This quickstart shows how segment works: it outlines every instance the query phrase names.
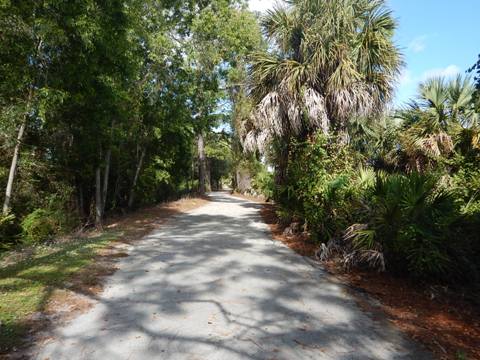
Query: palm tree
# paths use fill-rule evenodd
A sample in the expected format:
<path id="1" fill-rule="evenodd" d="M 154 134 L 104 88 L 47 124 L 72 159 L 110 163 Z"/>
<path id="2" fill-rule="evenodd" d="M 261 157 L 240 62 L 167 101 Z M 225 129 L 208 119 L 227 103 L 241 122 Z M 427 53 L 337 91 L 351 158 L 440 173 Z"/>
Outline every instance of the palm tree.
<path id="1" fill-rule="evenodd" d="M 474 112 L 473 95 L 475 90 L 470 78 L 459 75 L 454 79 L 447 81 L 443 78 L 439 77 L 429 79 L 420 85 L 418 100 L 411 103 L 408 108 L 399 112 L 397 116 L 404 121 L 405 130 L 400 137 L 401 146 L 407 157 L 408 165 L 409 170 L 423 171 L 442 156 L 447 156 L 454 151 L 455 143 L 462 143 L 465 147 L 465 139 L 469 137 L 472 148 L 478 145 L 478 113 Z"/>
<path id="2" fill-rule="evenodd" d="M 324 134 L 332 131 L 345 135 L 348 120 L 355 116 L 367 116 L 382 112 L 384 106 L 392 97 L 394 83 L 402 64 L 401 56 L 392 39 L 396 24 L 391 12 L 386 8 L 384 0 L 292 0 L 287 2 L 287 6 L 278 6 L 261 20 L 265 34 L 272 44 L 269 52 L 254 55 L 251 76 L 251 93 L 257 105 L 253 113 L 243 126 L 244 148 L 261 150 L 273 139 L 308 135 L 320 129 Z"/>

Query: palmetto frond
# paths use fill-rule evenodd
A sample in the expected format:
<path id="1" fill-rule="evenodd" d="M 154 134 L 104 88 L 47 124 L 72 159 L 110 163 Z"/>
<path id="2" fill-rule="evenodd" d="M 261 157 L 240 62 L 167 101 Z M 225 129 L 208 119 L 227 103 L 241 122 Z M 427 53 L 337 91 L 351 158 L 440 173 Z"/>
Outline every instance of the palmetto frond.
<path id="1" fill-rule="evenodd" d="M 476 134 L 478 115 L 475 111 L 472 100 L 474 89 L 470 79 L 459 75 L 455 79 L 447 81 L 443 78 L 439 77 L 429 79 L 420 85 L 420 95 L 418 101 L 413 103 L 406 109 L 396 115 L 404 120 L 405 130 L 400 137 L 401 146 L 408 159 L 410 170 L 424 171 L 429 164 L 438 160 L 439 156 L 447 156 L 452 153 L 455 147 L 464 153 L 478 145 Z"/>
<path id="2" fill-rule="evenodd" d="M 261 20 L 261 24 L 265 34 L 269 39 L 273 40 L 280 49 L 285 53 L 291 50 L 291 44 L 300 44 L 302 35 L 301 22 L 297 17 L 297 14 L 292 11 L 288 8 L 277 4 L 274 10 L 268 10 L 265 16 Z"/>
<path id="3" fill-rule="evenodd" d="M 449 85 L 448 90 L 452 111 L 456 113 L 464 109 L 469 108 L 472 103 L 472 98 L 475 91 L 475 88 L 469 77 L 463 77 L 459 74 Z"/>

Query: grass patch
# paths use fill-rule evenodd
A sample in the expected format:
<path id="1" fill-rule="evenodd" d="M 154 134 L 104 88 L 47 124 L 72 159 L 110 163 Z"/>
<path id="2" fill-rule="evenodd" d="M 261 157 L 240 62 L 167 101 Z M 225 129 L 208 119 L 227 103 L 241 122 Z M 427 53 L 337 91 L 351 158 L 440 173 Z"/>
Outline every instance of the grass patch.
<path id="1" fill-rule="evenodd" d="M 27 258 L 15 263 L 0 268 L 0 353 L 6 351 L 19 344 L 28 329 L 28 317 L 33 313 L 43 311 L 54 289 L 63 288 L 66 282 L 74 275 L 92 263 L 97 253 L 110 242 L 118 238 L 118 233 L 106 233 L 90 239 L 80 239 L 66 243 L 35 247 Z"/>

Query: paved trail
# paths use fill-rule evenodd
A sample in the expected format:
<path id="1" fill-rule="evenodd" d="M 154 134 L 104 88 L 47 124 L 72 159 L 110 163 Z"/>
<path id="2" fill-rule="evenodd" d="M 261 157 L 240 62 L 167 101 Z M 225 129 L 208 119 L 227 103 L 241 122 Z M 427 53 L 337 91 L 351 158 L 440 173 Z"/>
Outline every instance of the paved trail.
<path id="1" fill-rule="evenodd" d="M 37 359 L 63 360 L 86 359 L 90 360 L 149 359 L 234 360 L 238 359 L 279 360 L 328 359 L 430 359 L 418 347 L 387 326 L 372 319 L 358 308 L 351 295 L 341 286 L 330 281 L 324 272 L 279 243 L 272 241 L 266 225 L 261 222 L 257 204 L 231 197 L 223 193 L 214 193 L 212 203 L 176 218 L 135 245 L 130 252 L 130 256 L 121 260 L 119 271 L 109 278 L 105 291 L 92 309 L 54 332 L 53 341 L 38 347 L 35 352 Z"/>

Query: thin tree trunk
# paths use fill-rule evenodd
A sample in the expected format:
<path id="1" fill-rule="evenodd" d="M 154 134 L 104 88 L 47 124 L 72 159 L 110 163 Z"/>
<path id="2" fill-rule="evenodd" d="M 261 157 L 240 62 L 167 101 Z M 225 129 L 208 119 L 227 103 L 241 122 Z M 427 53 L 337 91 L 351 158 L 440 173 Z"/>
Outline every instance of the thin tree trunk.
<path id="1" fill-rule="evenodd" d="M 190 186 L 190 193 L 194 192 L 195 191 L 194 186 L 195 188 L 195 161 L 196 160 L 192 159 L 191 167 L 190 172 L 191 172 L 190 177 L 190 182 L 189 180 Z"/>
<path id="2" fill-rule="evenodd" d="M 281 149 L 278 151 L 277 155 L 275 173 L 275 184 L 278 186 L 282 186 L 286 184 L 287 180 L 287 173 L 289 154 L 290 146 L 288 142 L 284 145 L 282 145 Z"/>
<path id="3" fill-rule="evenodd" d="M 111 149 L 108 149 L 106 154 L 105 161 L 105 169 L 103 181 L 102 196 L 102 215 L 105 213 L 106 201 L 107 200 L 108 188 L 109 177 L 111 160 Z"/>
<path id="4" fill-rule="evenodd" d="M 199 171 L 199 193 L 203 195 L 204 194 L 206 193 L 206 163 L 205 150 L 204 137 L 202 132 L 201 131 L 198 135 L 197 142 L 198 149 Z"/>
<path id="5" fill-rule="evenodd" d="M 135 189 L 137 184 L 141 169 L 143 165 L 144 158 L 146 153 L 145 147 L 142 151 L 139 161 L 137 164 L 137 166 L 134 178 L 130 192 L 128 204 L 128 208 L 130 208 L 133 206 Z"/>
<path id="6" fill-rule="evenodd" d="M 26 110 L 23 117 L 19 130 L 17 137 L 17 141 L 14 150 L 14 154 L 12 160 L 6 187 L 5 193 L 5 197 L 2 212 L 5 216 L 10 210 L 10 203 L 13 189 L 13 185 L 17 167 L 20 149 L 21 144 L 27 124 L 28 115 L 30 111 L 34 93 L 34 87 L 35 81 L 33 81 L 29 89 L 26 106 Z M 35 54 L 35 58 L 37 58 L 43 43 L 43 39 L 39 39 L 36 47 Z"/>
<path id="7" fill-rule="evenodd" d="M 102 197 L 102 216 L 105 212 L 106 203 L 108 192 L 108 187 L 110 171 L 111 161 L 111 152 L 112 154 L 111 145 L 112 147 L 111 143 L 110 146 L 108 150 L 107 151 L 105 158 L 105 169 L 103 182 Z M 113 133 L 115 124 L 115 120 L 112 120 L 111 124 L 110 135 L 110 141 L 112 144 L 113 140 Z"/>
<path id="8" fill-rule="evenodd" d="M 206 170 L 205 183 L 206 191 L 211 191 L 213 185 L 211 179 L 211 163 L 208 158 L 205 160 L 206 166 Z"/>
<path id="9" fill-rule="evenodd" d="M 115 208 L 122 202 L 118 201 L 120 200 L 120 182 L 121 178 L 120 175 L 116 178 L 114 191 L 113 198 L 113 208 Z"/>
<path id="10" fill-rule="evenodd" d="M 81 184 L 79 185 L 78 186 L 78 213 L 83 222 L 83 220 L 85 217 L 84 195 L 83 189 L 83 185 Z"/>
<path id="11" fill-rule="evenodd" d="M 5 198 L 3 206 L 3 215 L 5 215 L 9 212 L 10 208 L 10 202 L 12 194 L 14 180 L 17 168 L 18 160 L 20 151 L 21 143 L 23 138 L 27 123 L 28 114 L 30 110 L 31 104 L 33 97 L 33 87 L 31 87 L 29 91 L 27 102 L 27 108 L 24 114 L 18 133 L 13 155 L 10 169 L 6 188 L 5 193 Z"/>
<path id="12" fill-rule="evenodd" d="M 103 213 L 102 211 L 103 207 L 102 202 L 101 181 L 101 168 L 99 165 L 96 169 L 95 176 L 95 224 L 97 228 L 101 229 L 102 227 Z"/>

